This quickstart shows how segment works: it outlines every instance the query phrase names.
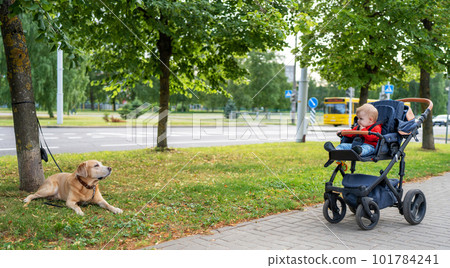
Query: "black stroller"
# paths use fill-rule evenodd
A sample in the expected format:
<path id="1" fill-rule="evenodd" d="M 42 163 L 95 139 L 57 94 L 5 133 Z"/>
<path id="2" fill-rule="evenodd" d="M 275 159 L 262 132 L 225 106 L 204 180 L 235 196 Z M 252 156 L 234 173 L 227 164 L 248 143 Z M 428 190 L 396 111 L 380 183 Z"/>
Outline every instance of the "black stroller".
<path id="1" fill-rule="evenodd" d="M 417 141 L 418 130 L 431 111 L 433 104 L 430 100 L 419 98 L 409 98 L 397 100 L 383 100 L 372 103 L 377 109 L 379 114 L 377 124 L 382 124 L 382 134 L 369 131 L 359 131 L 349 130 L 344 133 L 358 135 L 377 135 L 379 139 L 374 154 L 367 157 L 362 157 L 352 150 L 334 150 L 329 152 L 329 160 L 324 166 L 328 168 L 335 160 L 338 164 L 330 179 L 325 185 L 323 213 L 326 220 L 331 223 L 338 223 L 345 217 L 347 205 L 355 215 L 358 226 L 364 230 L 371 230 L 377 225 L 380 215 L 380 209 L 388 207 L 397 207 L 400 214 L 404 215 L 406 221 L 413 225 L 418 224 L 423 220 L 426 212 L 426 199 L 422 191 L 414 189 L 408 191 L 402 201 L 403 191 L 402 186 L 405 168 L 405 148 L 413 137 Z M 360 174 L 354 174 L 357 161 L 367 162 L 372 161 L 376 162 L 380 160 L 391 160 L 386 169 L 380 171 L 380 176 Z M 415 121 L 412 111 L 404 102 L 416 102 L 428 104 L 428 109 Z M 388 179 L 388 174 L 397 162 L 399 162 L 399 179 Z M 338 172 L 342 175 L 343 188 L 332 185 Z M 341 161 L 351 161 L 350 173 L 345 173 L 346 165 Z M 352 140 L 343 140 L 340 142 L 352 142 Z M 347 136 L 342 139 L 349 139 Z"/>

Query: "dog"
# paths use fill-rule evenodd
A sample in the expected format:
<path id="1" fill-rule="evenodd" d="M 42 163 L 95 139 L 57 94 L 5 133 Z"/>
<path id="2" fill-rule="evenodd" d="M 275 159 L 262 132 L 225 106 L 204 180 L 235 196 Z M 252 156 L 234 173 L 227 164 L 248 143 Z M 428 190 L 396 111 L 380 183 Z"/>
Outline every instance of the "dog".
<path id="1" fill-rule="evenodd" d="M 61 173 L 53 175 L 46 179 L 43 185 L 38 189 L 36 193 L 28 195 L 24 200 L 26 207 L 33 199 L 40 198 L 52 198 L 66 201 L 67 207 L 71 208 L 79 215 L 84 216 L 83 212 L 77 203 L 82 202 L 86 202 L 98 204 L 101 207 L 107 209 L 116 214 L 124 212 L 120 209 L 109 205 L 103 198 L 98 187 L 99 181 L 110 175 L 112 171 L 111 167 L 104 166 L 99 161 L 93 160 L 89 160 L 80 164 L 74 173 Z"/>

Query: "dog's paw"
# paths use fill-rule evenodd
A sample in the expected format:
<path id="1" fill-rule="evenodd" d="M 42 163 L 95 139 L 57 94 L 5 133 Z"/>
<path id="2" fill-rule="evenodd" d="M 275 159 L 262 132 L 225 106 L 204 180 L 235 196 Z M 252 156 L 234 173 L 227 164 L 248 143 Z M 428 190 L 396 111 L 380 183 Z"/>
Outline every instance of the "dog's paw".
<path id="1" fill-rule="evenodd" d="M 124 211 L 119 208 L 115 208 L 111 211 L 115 214 L 119 214 L 124 213 L 122 212 Z"/>
<path id="2" fill-rule="evenodd" d="M 85 215 L 84 212 L 83 212 L 80 210 L 75 212 L 77 213 L 77 214 L 81 216 L 84 216 Z"/>
<path id="3" fill-rule="evenodd" d="M 24 204 L 23 207 L 27 207 L 31 201 L 30 198 L 26 197 L 28 198 L 23 199 Z"/>

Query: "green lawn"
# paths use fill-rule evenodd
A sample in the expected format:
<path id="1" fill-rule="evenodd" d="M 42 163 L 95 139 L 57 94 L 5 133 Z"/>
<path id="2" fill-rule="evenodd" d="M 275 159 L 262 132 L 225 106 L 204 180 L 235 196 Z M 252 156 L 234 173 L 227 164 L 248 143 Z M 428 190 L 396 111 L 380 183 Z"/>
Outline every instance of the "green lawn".
<path id="1" fill-rule="evenodd" d="M 63 154 L 55 155 L 63 171 L 73 172 L 83 160 L 96 159 L 113 168 L 113 174 L 101 183 L 102 194 L 109 203 L 124 210 L 123 214 L 115 215 L 95 205 L 82 207 L 86 216 L 80 217 L 67 207 L 61 208 L 45 205 L 43 199 L 34 200 L 24 209 L 22 201 L 28 193 L 19 191 L 16 158 L 11 156 L 0 157 L 0 249 L 87 249 L 134 249 L 193 234 L 207 232 L 211 229 L 302 207 L 323 201 L 324 184 L 329 178 L 335 165 L 324 169 L 327 156 L 322 143 L 310 142 L 306 143 L 274 143 L 254 145 L 181 149 L 166 153 L 158 153 L 150 149 L 118 152 L 101 152 L 81 154 Z M 406 152 L 406 179 L 410 180 L 432 176 L 450 171 L 450 145 L 436 144 L 437 151 L 427 151 L 420 149 L 420 143 L 411 143 Z M 362 163 L 357 165 L 357 172 L 375 175 L 387 166 L 387 161 L 376 163 Z M 49 162 L 44 164 L 45 176 L 58 172 L 56 166 Z M 394 179 L 397 175 L 398 169 L 394 168 L 390 174 Z M 294 192 L 295 196 L 286 188 L 284 183 Z M 52 201 L 57 204 L 64 205 L 63 201 Z"/>

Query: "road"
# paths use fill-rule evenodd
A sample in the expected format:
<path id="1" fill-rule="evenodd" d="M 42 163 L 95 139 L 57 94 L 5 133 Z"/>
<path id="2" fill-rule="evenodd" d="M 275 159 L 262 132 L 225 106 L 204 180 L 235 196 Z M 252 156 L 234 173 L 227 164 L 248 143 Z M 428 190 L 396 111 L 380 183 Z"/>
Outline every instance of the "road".
<path id="1" fill-rule="evenodd" d="M 52 153 L 80 153 L 98 151 L 114 151 L 138 149 L 154 147 L 156 138 L 157 129 L 153 127 L 145 128 L 125 128 L 69 128 L 59 127 L 57 128 L 43 128 L 45 139 Z M 295 141 L 296 127 L 291 125 L 273 125 L 269 126 L 258 126 L 236 127 L 221 126 L 215 127 L 172 127 L 168 129 L 168 145 L 172 148 L 218 146 L 250 144 L 273 142 L 284 142 Z M 344 129 L 345 127 L 336 128 L 331 126 L 315 126 L 309 128 L 306 138 L 307 141 L 339 141 L 335 133 L 339 129 Z M 15 148 L 14 131 L 12 127 L 0 127 L 0 156 L 5 155 L 15 155 Z M 445 127 L 435 127 L 434 130 L 435 135 L 441 135 L 445 134 Z M 443 139 L 436 139 L 436 142 L 444 142 Z"/>

